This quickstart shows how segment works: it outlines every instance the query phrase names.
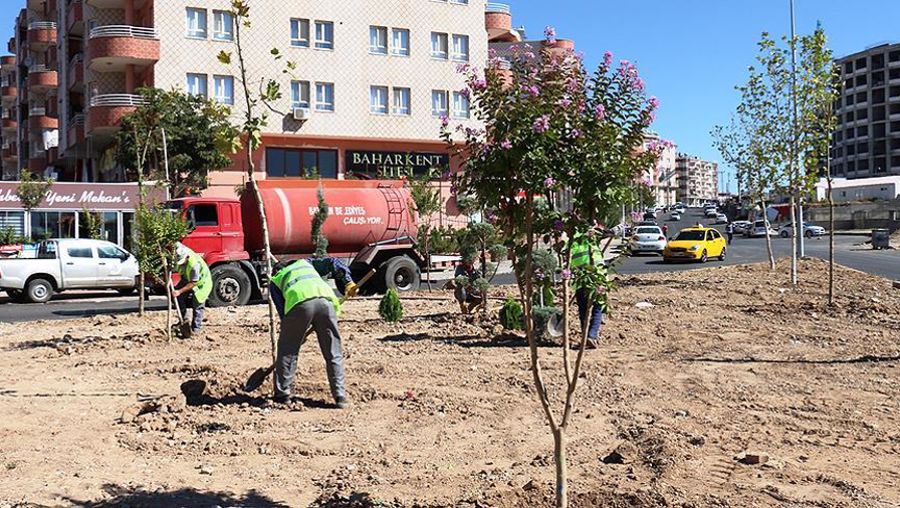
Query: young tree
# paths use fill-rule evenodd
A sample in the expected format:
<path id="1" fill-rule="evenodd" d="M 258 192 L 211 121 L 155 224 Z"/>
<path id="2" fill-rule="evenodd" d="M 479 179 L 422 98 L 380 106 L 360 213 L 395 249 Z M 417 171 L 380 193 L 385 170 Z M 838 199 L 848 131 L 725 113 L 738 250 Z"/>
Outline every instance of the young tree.
<path id="1" fill-rule="evenodd" d="M 408 182 L 410 189 L 412 204 L 418 216 L 418 242 L 422 247 L 422 251 L 425 257 L 425 263 L 427 267 L 431 266 L 430 238 L 433 230 L 432 223 L 433 216 L 441 210 L 442 205 L 439 191 L 432 186 L 430 175 L 425 175 L 419 178 L 410 178 Z M 431 290 L 430 269 L 426 273 L 426 284 Z"/>
<path id="2" fill-rule="evenodd" d="M 99 240 L 103 239 L 102 231 L 103 227 L 103 219 L 99 212 L 91 211 L 84 207 L 80 214 L 80 236 L 83 235 L 91 239 Z"/>
<path id="3" fill-rule="evenodd" d="M 231 13 L 235 21 L 234 47 L 240 85 L 243 91 L 244 101 L 243 121 L 240 127 L 241 134 L 245 139 L 245 148 L 247 179 L 247 189 L 254 193 L 257 204 L 261 224 L 265 265 L 265 280 L 271 279 L 273 258 L 271 250 L 265 205 L 255 179 L 255 163 L 252 154 L 261 147 L 262 129 L 268 124 L 268 115 L 266 111 L 259 111 L 261 105 L 271 110 L 270 105 L 282 97 L 281 87 L 277 80 L 269 78 L 254 80 L 249 76 L 244 50 L 244 31 L 251 29 L 250 0 L 231 0 Z M 277 353 L 274 303 L 269 293 L 268 297 L 269 327 L 272 359 L 275 363 Z M 224 65 L 233 65 L 232 53 L 223 50 L 218 55 L 218 60 Z M 289 61 L 281 73 L 286 73 L 295 69 L 296 65 Z M 274 47 L 271 52 L 276 61 L 282 58 L 281 51 Z"/>
<path id="4" fill-rule="evenodd" d="M 655 164 L 659 154 L 642 150 L 645 130 L 652 122 L 658 100 L 645 98 L 643 82 L 632 64 L 624 60 L 614 69 L 610 52 L 592 78 L 585 72 L 580 58 L 571 52 L 551 51 L 549 43 L 538 55 L 523 47 L 514 52 L 510 71 L 501 71 L 495 58 L 482 75 L 464 65 L 468 86 L 461 92 L 470 96 L 474 117 L 486 126 L 486 130 L 462 127 L 452 129 L 444 118 L 442 136 L 453 156 L 459 158 L 463 168 L 454 181 L 460 193 L 472 195 L 484 209 L 493 211 L 494 220 L 512 253 L 523 307 L 534 383 L 545 416 L 554 437 L 557 506 L 568 506 L 566 433 L 571 420 L 586 342 L 587 328 L 582 329 L 581 345 L 576 354 L 570 351 L 569 326 L 564 326 L 562 357 L 565 390 L 560 394 L 549 393 L 534 328 L 534 251 L 541 241 L 551 245 L 563 261 L 561 302 L 563 319 L 568 319 L 571 285 L 576 277 L 578 286 L 588 289 L 592 301 L 607 307 L 610 282 L 604 270 L 592 266 L 572 272 L 570 239 L 591 234 L 595 224 L 626 201 L 636 177 Z M 537 198 L 545 198 L 552 208 L 547 214 L 537 214 L 534 204 Z M 570 206 L 562 209 L 555 198 L 565 188 Z M 561 407 L 557 411 L 552 404 L 561 399 Z"/>
<path id="5" fill-rule="evenodd" d="M 208 187 L 208 173 L 227 166 L 232 162 L 226 154 L 236 152 L 240 147 L 239 130 L 230 123 L 230 109 L 212 100 L 188 94 L 179 90 L 165 90 L 143 87 L 139 91 L 143 103 L 133 112 L 125 116 L 117 136 L 116 161 L 124 167 L 132 168 L 136 149 L 148 152 L 145 161 L 151 167 L 143 168 L 145 178 L 166 182 L 171 197 L 181 197 L 198 192 Z M 136 179 L 136 169 L 131 169 L 129 179 Z"/>
<path id="6" fill-rule="evenodd" d="M 311 239 L 315 247 L 314 258 L 322 258 L 326 257 L 329 243 L 327 238 L 322 229 L 329 215 L 329 208 L 324 196 L 324 188 L 320 185 L 317 191 L 318 205 L 316 213 L 313 215 L 311 233 Z"/>
<path id="7" fill-rule="evenodd" d="M 46 197 L 54 182 L 52 178 L 42 178 L 25 169 L 20 172 L 19 184 L 16 189 L 16 194 L 20 201 L 26 213 L 30 213 L 33 209 L 38 207 Z"/>

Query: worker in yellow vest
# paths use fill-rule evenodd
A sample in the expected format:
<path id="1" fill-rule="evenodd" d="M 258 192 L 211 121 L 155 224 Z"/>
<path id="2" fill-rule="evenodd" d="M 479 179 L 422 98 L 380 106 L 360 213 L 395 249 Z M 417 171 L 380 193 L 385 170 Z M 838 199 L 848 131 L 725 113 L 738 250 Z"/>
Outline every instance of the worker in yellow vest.
<path id="1" fill-rule="evenodd" d="M 332 395 L 338 408 L 347 408 L 349 404 L 344 384 L 344 373 L 342 347 L 337 320 L 341 312 L 341 302 L 313 265 L 305 260 L 297 260 L 285 266 L 276 266 L 269 288 L 272 299 L 281 319 L 281 329 L 277 348 L 275 392 L 274 398 L 277 403 L 290 403 L 292 387 L 300 348 L 310 327 L 314 328 L 326 365 L 326 371 Z M 348 286 L 348 297 L 357 288 Z"/>
<path id="2" fill-rule="evenodd" d="M 176 268 L 180 278 L 179 284 L 175 289 L 173 296 L 178 299 L 182 320 L 186 320 L 188 308 L 192 310 L 191 330 L 195 333 L 200 331 L 205 310 L 205 304 L 211 293 L 213 286 L 210 269 L 201 256 L 178 241 L 175 248 L 176 256 Z"/>
<path id="3" fill-rule="evenodd" d="M 581 327 L 583 330 L 587 322 L 588 330 L 587 341 L 587 348 L 597 348 L 603 317 L 603 310 L 600 305 L 590 302 L 590 288 L 576 287 L 576 299 Z M 571 267 L 573 271 L 586 266 L 593 265 L 602 270 L 606 270 L 602 250 L 598 244 L 588 237 L 579 235 L 574 238 L 571 249 Z"/>

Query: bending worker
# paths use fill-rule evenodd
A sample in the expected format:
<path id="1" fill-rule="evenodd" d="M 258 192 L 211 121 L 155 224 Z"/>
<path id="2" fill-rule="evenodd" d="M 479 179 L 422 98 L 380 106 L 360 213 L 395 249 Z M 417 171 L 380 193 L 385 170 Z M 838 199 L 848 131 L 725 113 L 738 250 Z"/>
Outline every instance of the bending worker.
<path id="1" fill-rule="evenodd" d="M 208 266 L 201 256 L 178 241 L 175 248 L 176 256 L 176 268 L 181 280 L 172 295 L 178 300 L 182 315 L 182 320 L 186 320 L 188 308 L 192 309 L 192 317 L 191 328 L 193 333 L 199 332 L 202 326 L 202 322 L 205 310 L 205 304 L 211 293 L 213 286 L 210 270 Z"/>
<path id="2" fill-rule="evenodd" d="M 598 304 L 590 301 L 590 288 L 576 286 L 575 293 L 581 327 L 584 331 L 588 318 L 587 348 L 594 348 L 600 347 L 598 341 L 603 318 L 603 308 Z M 589 265 L 594 265 L 600 270 L 606 270 L 602 250 L 596 242 L 586 236 L 576 236 L 573 242 L 571 250 L 571 269 L 575 271 Z"/>
<path id="3" fill-rule="evenodd" d="M 269 288 L 276 308 L 282 321 L 277 350 L 275 392 L 274 398 L 277 403 L 288 403 L 290 399 L 300 346 L 304 343 L 309 328 L 314 329 L 326 364 L 326 370 L 331 392 L 337 407 L 346 408 L 349 404 L 344 384 L 344 374 L 342 346 L 336 317 L 341 313 L 341 302 L 322 277 L 328 273 L 321 273 L 307 260 L 297 260 L 289 264 L 276 266 Z M 352 298 L 358 289 L 351 279 L 345 286 L 345 295 Z M 344 265 L 339 260 L 333 260 L 332 264 Z"/>

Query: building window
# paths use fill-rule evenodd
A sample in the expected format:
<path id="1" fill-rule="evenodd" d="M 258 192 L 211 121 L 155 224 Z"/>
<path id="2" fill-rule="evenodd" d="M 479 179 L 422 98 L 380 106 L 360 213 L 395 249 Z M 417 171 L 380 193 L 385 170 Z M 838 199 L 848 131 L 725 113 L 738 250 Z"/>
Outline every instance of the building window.
<path id="1" fill-rule="evenodd" d="M 335 108 L 334 101 L 334 84 L 332 83 L 316 82 L 316 111 L 324 111 L 333 112 Z"/>
<path id="2" fill-rule="evenodd" d="M 433 58 L 445 60 L 448 58 L 448 34 L 443 33 L 431 32 L 432 51 L 431 53 Z"/>
<path id="3" fill-rule="evenodd" d="M 214 75 L 214 88 L 215 100 L 221 104 L 232 105 L 234 104 L 234 79 L 232 76 Z"/>
<path id="4" fill-rule="evenodd" d="M 392 31 L 392 43 L 391 54 L 397 56 L 410 56 L 410 30 L 394 28 Z"/>
<path id="5" fill-rule="evenodd" d="M 337 152 L 333 150 L 303 149 L 273 148 L 266 148 L 266 168 L 267 176 L 279 178 L 308 178 L 317 177 L 325 179 L 337 179 Z"/>
<path id="6" fill-rule="evenodd" d="M 334 49 L 334 26 L 332 22 L 322 21 L 315 21 L 316 38 L 315 47 L 318 49 Z"/>
<path id="7" fill-rule="evenodd" d="M 43 240 L 51 238 L 76 238 L 75 221 L 75 212 L 31 212 L 31 230 L 30 237 L 35 240 Z"/>
<path id="8" fill-rule="evenodd" d="M 407 116 L 411 114 L 410 101 L 411 93 L 409 88 L 395 87 L 393 90 L 393 105 L 392 112 L 396 115 L 403 115 Z"/>
<path id="9" fill-rule="evenodd" d="M 214 26 L 213 39 L 220 41 L 233 41 L 234 35 L 234 20 L 233 16 L 230 12 L 214 10 Z"/>
<path id="10" fill-rule="evenodd" d="M 469 62 L 469 37 L 465 35 L 460 35 L 454 34 L 452 38 L 453 44 L 453 51 L 452 58 L 454 61 L 465 62 Z"/>
<path id="11" fill-rule="evenodd" d="M 469 118 L 470 114 L 469 107 L 470 109 L 469 98 L 461 92 L 453 92 L 453 116 L 456 118 Z"/>
<path id="12" fill-rule="evenodd" d="M 309 109 L 310 105 L 310 85 L 309 81 L 291 81 L 291 94 L 292 108 L 296 108 Z"/>
<path id="13" fill-rule="evenodd" d="M 291 29 L 291 46 L 308 48 L 310 45 L 310 23 L 308 19 L 291 19 L 290 23 Z"/>
<path id="14" fill-rule="evenodd" d="M 186 8 L 186 19 L 187 37 L 190 38 L 207 39 L 207 12 L 205 9 L 191 8 Z"/>
<path id="15" fill-rule="evenodd" d="M 377 26 L 370 26 L 370 32 L 369 53 L 372 54 L 386 55 L 388 52 L 388 46 L 387 37 L 388 31 L 387 27 Z"/>
<path id="16" fill-rule="evenodd" d="M 448 103 L 448 91 L 434 90 L 432 92 L 432 115 L 438 117 L 449 116 Z"/>
<path id="17" fill-rule="evenodd" d="M 207 76 L 203 74 L 187 73 L 187 92 L 191 95 L 207 98 L 208 94 L 207 81 Z"/>
<path id="18" fill-rule="evenodd" d="M 388 97 L 387 99 L 388 92 L 388 88 L 383 86 L 370 86 L 370 112 L 376 114 L 381 114 L 383 115 L 388 113 Z"/>
<path id="19" fill-rule="evenodd" d="M 13 230 L 16 236 L 24 236 L 25 218 L 24 212 L 18 211 L 0 211 L 0 229 L 5 229 L 9 228 Z"/>

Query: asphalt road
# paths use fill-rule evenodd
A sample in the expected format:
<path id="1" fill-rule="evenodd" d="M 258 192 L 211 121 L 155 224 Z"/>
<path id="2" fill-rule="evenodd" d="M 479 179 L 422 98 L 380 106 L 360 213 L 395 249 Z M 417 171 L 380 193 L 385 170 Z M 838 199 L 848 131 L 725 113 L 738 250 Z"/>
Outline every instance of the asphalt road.
<path id="1" fill-rule="evenodd" d="M 68 319 L 87 316 L 138 312 L 138 301 L 136 296 L 122 297 L 113 292 L 78 292 L 59 295 L 47 304 L 23 304 L 11 302 L 4 296 L 0 296 L 0 322 L 23 322 L 52 319 Z M 616 270 L 623 274 L 635 274 L 653 272 L 687 270 L 720 265 L 732 265 L 767 261 L 766 243 L 764 238 L 750 239 L 736 236 L 728 251 L 727 259 L 723 262 L 712 260 L 706 264 L 694 263 L 682 263 L 664 264 L 660 257 L 653 255 L 626 257 Z M 837 236 L 835 241 L 836 247 L 836 262 L 845 266 L 893 280 L 900 280 L 900 250 L 875 251 L 861 244 L 868 239 L 861 236 Z M 668 236 L 675 236 L 680 229 L 691 226 L 699 221 L 706 224 L 700 211 L 691 209 L 681 222 L 661 221 L 669 226 Z M 828 236 L 806 240 L 806 256 L 828 259 Z M 776 237 L 772 240 L 776 258 L 789 256 L 792 243 L 790 239 Z M 166 304 L 163 297 L 153 297 L 146 307 L 150 310 L 163 310 Z M 515 283 L 510 273 L 501 273 L 495 279 L 495 283 L 502 284 Z M 433 279 L 446 279 L 448 274 L 441 274 Z M 724 225 L 717 225 L 718 229 L 724 231 Z M 664 214 L 659 217 L 664 220 L 669 214 Z"/>

